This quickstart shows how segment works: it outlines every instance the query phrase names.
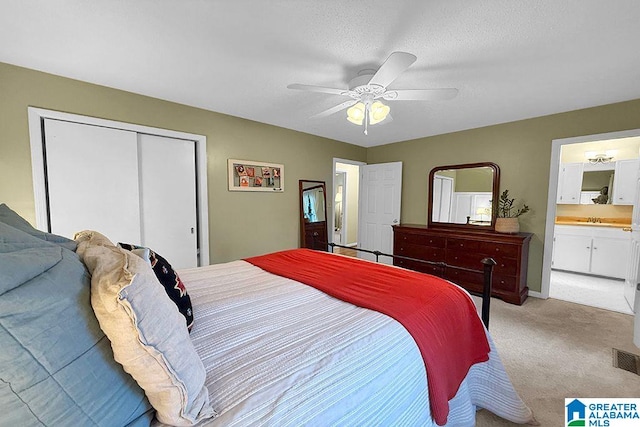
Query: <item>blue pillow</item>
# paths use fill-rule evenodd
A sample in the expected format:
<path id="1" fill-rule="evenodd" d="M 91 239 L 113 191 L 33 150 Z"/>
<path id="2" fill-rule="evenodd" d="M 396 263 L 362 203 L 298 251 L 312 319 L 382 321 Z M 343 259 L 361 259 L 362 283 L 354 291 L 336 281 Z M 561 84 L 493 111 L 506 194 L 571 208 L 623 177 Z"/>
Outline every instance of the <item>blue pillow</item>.
<path id="1" fill-rule="evenodd" d="M 110 343 L 100 328 L 90 303 L 90 279 L 87 269 L 74 252 L 0 222 L 0 412 L 3 425 L 106 425 L 149 424 L 154 415 L 142 389 L 114 360 Z"/>
<path id="2" fill-rule="evenodd" d="M 0 222 L 4 223 L 20 230 L 40 239 L 54 243 L 73 251 L 75 251 L 77 245 L 75 241 L 62 236 L 41 231 L 32 227 L 30 223 L 9 208 L 6 204 L 2 203 L 0 206 Z"/>

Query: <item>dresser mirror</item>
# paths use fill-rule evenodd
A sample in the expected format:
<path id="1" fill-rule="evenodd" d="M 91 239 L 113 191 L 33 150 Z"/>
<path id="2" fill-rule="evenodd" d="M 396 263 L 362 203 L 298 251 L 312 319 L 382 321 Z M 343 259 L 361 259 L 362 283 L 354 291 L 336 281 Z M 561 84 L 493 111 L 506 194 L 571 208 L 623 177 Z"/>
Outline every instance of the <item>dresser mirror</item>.
<path id="1" fill-rule="evenodd" d="M 328 239 L 327 229 L 326 196 L 326 187 L 324 181 L 303 180 L 299 180 L 300 202 L 300 211 L 301 247 L 326 251 Z"/>
<path id="2" fill-rule="evenodd" d="M 428 222 L 428 228 L 459 228 L 482 231 L 494 230 L 499 194 L 499 168 L 495 163 L 479 163 L 443 166 L 432 169 L 429 175 Z"/>

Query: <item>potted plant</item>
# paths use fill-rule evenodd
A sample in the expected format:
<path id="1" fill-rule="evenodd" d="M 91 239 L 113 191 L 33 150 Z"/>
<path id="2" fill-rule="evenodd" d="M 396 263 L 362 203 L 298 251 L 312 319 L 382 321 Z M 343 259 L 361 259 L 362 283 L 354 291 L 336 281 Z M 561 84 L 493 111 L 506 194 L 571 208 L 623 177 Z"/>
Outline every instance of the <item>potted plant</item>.
<path id="1" fill-rule="evenodd" d="M 515 198 L 510 198 L 509 195 L 508 190 L 504 190 L 500 196 L 499 201 L 495 229 L 496 232 L 507 233 L 519 233 L 519 224 L 518 217 L 525 213 L 529 212 L 530 208 L 524 203 L 521 208 L 517 208 L 514 206 Z"/>

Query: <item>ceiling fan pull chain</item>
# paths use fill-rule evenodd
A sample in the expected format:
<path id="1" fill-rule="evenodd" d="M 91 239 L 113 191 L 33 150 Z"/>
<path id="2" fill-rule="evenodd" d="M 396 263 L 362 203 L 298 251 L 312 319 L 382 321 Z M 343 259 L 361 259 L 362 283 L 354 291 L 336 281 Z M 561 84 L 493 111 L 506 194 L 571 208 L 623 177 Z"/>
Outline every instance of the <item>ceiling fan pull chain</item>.
<path id="1" fill-rule="evenodd" d="M 367 135 L 368 135 L 368 131 L 369 115 L 369 110 L 368 106 L 365 106 L 365 110 L 364 127 L 364 134 Z"/>

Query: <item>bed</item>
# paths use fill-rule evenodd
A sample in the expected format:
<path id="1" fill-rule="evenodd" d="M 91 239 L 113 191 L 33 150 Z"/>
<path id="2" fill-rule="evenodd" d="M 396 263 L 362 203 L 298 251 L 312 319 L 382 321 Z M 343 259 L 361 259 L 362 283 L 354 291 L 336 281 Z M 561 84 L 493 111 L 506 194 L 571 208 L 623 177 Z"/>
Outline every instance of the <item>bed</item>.
<path id="1" fill-rule="evenodd" d="M 415 339 L 399 321 L 384 314 L 343 301 L 301 282 L 268 272 L 248 259 L 176 272 L 192 303 L 193 325 L 190 334 L 183 315 L 164 291 L 145 256 L 122 248 L 95 231 L 80 233 L 76 242 L 36 230 L 5 206 L 0 204 L 0 397 L 1 425 L 196 425 L 209 426 L 286 425 L 436 425 L 425 360 Z M 513 388 L 490 337 L 477 315 L 469 322 L 479 324 L 488 346 L 488 360 L 471 365 L 448 403 L 445 418 L 435 417 L 439 423 L 454 426 L 473 426 L 477 408 L 485 408 L 513 422 L 536 424 L 532 414 Z M 340 255 L 325 254 L 340 260 Z"/>

